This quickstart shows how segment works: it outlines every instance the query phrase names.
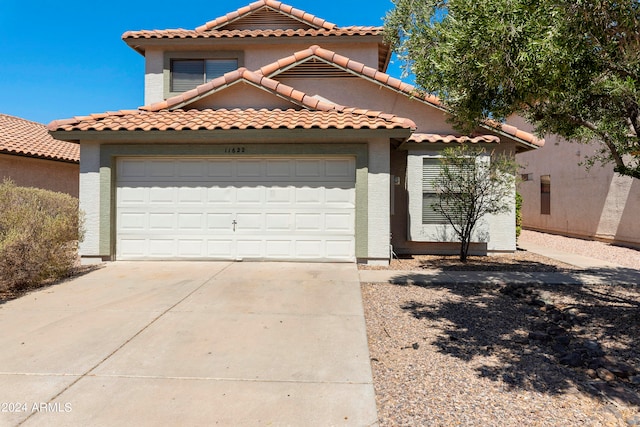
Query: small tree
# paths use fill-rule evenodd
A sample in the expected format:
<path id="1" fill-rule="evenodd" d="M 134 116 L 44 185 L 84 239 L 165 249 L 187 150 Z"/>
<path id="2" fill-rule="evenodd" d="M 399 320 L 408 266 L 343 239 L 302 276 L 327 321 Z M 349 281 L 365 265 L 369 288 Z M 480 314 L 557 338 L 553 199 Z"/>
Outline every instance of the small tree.
<path id="1" fill-rule="evenodd" d="M 510 211 L 514 203 L 515 176 L 517 169 L 517 165 L 513 158 L 503 154 L 487 153 L 485 149 L 466 145 L 453 148 L 448 148 L 443 151 L 440 173 L 434 181 L 434 185 L 437 195 L 437 201 L 430 207 L 445 217 L 460 241 L 460 261 L 466 262 L 472 235 L 478 222 L 484 215 L 505 213 Z"/>

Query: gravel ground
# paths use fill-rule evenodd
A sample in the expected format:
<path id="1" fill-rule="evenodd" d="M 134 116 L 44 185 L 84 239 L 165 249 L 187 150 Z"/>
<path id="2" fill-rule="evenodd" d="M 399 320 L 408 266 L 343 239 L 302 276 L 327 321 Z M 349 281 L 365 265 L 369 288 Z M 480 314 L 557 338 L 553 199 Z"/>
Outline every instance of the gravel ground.
<path id="1" fill-rule="evenodd" d="M 564 286 L 526 286 L 477 284 L 460 286 L 448 285 L 407 286 L 364 283 L 362 289 L 380 426 L 452 426 L 617 426 L 640 425 L 640 289 L 636 286 L 602 285 Z M 629 267 L 628 258 L 638 257 L 638 251 L 614 247 L 602 243 L 570 239 L 583 255 L 594 256 Z M 530 261 L 530 266 L 562 269 L 567 267 L 542 258 L 528 258 L 527 253 L 518 253 L 519 260 L 507 256 L 489 266 L 498 269 Z M 528 231 L 521 238 L 540 239 L 546 244 L 557 241 L 567 246 L 570 242 Z M 436 257 L 427 268 L 456 268 L 453 260 Z M 414 267 L 425 261 L 408 260 Z"/>
<path id="2" fill-rule="evenodd" d="M 640 250 L 633 249 L 614 245 L 598 241 L 569 238 L 562 236 L 537 232 L 529 230 L 523 230 L 518 241 L 526 242 L 568 252 L 586 256 L 614 263 L 624 267 L 636 269 L 640 269 Z"/>

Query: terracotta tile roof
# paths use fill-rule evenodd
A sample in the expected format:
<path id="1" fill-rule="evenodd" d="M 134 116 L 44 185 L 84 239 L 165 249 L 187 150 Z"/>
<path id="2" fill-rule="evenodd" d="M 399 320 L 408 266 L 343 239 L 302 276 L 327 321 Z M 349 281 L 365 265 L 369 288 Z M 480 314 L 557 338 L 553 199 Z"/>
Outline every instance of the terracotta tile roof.
<path id="1" fill-rule="evenodd" d="M 149 30 L 131 31 L 127 31 L 121 36 L 124 41 L 136 39 L 187 39 L 210 38 L 256 38 L 261 37 L 265 38 L 274 37 L 309 37 L 350 36 L 377 36 L 381 35 L 383 31 L 383 27 L 370 26 L 351 26 L 347 27 L 335 28 L 329 30 L 324 28 L 318 29 L 265 29 L 243 30 L 228 30 L 202 31 L 182 29 Z"/>
<path id="2" fill-rule="evenodd" d="M 218 29 L 238 19 L 246 16 L 264 7 L 268 7 L 272 9 L 280 12 L 305 23 L 314 28 L 322 28 L 329 30 L 336 28 L 336 25 L 306 12 L 274 0 L 260 0 L 223 16 L 208 22 L 202 26 L 196 28 L 196 31 L 206 31 L 214 29 Z"/>
<path id="3" fill-rule="evenodd" d="M 500 141 L 499 137 L 492 135 L 482 135 L 474 137 L 449 135 L 444 135 L 425 133 L 413 133 L 407 142 L 420 143 L 469 143 L 473 144 L 480 143 L 499 143 Z"/>
<path id="4" fill-rule="evenodd" d="M 298 110 L 237 109 L 203 110 L 177 110 L 146 111 L 136 110 L 113 112 L 51 122 L 48 126 L 49 131 L 171 131 L 198 130 L 267 129 L 410 129 L 407 125 L 382 114 L 378 116 L 369 115 L 362 111 L 354 109 L 322 111 Z"/>
<path id="5" fill-rule="evenodd" d="M 411 85 L 382 72 L 329 50 L 315 45 L 307 49 L 297 52 L 292 55 L 262 67 L 256 72 L 271 77 L 275 77 L 285 68 L 290 69 L 292 65 L 303 62 L 313 57 L 324 60 L 342 69 L 381 85 L 427 103 L 447 113 L 447 108 L 438 97 L 430 94 L 423 94 Z M 518 139 L 528 144 L 540 147 L 544 145 L 544 139 L 538 138 L 533 134 L 517 129 L 516 127 L 488 120 L 483 127 L 487 129 L 501 133 L 512 138 Z"/>
<path id="6" fill-rule="evenodd" d="M 187 92 L 160 102 L 139 108 L 146 111 L 157 111 L 180 108 L 220 90 L 242 81 L 286 99 L 295 104 L 312 110 L 327 111 L 337 111 L 368 116 L 374 118 L 381 118 L 388 121 L 398 123 L 407 128 L 415 129 L 416 125 L 412 120 L 381 112 L 339 105 L 322 100 L 295 89 L 276 80 L 271 79 L 257 72 L 252 72 L 244 68 L 239 68 Z M 284 67 L 289 61 L 277 61 Z"/>
<path id="7" fill-rule="evenodd" d="M 79 145 L 77 144 L 55 139 L 48 133 L 45 125 L 9 115 L 0 114 L 0 153 L 5 153 L 22 155 L 78 163 L 80 158 L 79 153 Z"/>

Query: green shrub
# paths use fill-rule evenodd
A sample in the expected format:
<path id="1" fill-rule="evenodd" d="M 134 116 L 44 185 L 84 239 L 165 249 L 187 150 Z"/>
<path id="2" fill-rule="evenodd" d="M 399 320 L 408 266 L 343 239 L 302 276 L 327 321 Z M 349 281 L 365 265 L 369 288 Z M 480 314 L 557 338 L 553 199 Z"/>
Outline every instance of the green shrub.
<path id="1" fill-rule="evenodd" d="M 521 211 L 522 205 L 522 195 L 518 192 L 516 192 L 516 210 L 515 214 L 516 224 L 516 239 L 518 239 L 521 233 L 522 229 L 522 215 Z"/>
<path id="2" fill-rule="evenodd" d="M 77 199 L 69 195 L 35 188 L 18 187 L 12 181 L 6 180 L 0 184 L 0 283 L 17 290 L 40 284 L 45 280 L 66 277 L 77 262 L 77 244 L 82 238 L 82 226 Z"/>

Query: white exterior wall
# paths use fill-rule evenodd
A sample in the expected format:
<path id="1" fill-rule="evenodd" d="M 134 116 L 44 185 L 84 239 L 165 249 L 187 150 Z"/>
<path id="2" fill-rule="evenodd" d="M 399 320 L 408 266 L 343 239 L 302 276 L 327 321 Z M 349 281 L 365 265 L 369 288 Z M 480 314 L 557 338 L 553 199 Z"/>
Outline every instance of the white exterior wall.
<path id="1" fill-rule="evenodd" d="M 79 184 L 79 205 L 80 209 L 84 214 L 84 220 L 85 232 L 84 239 L 79 246 L 79 253 L 81 257 L 90 257 L 99 255 L 100 232 L 100 146 L 98 143 L 86 142 L 81 143 L 81 154 Z"/>
<path id="2" fill-rule="evenodd" d="M 370 259 L 369 263 L 376 263 L 376 259 L 382 264 L 388 264 L 390 256 L 390 161 L 389 139 L 377 139 L 369 142 L 368 198 L 368 255 Z"/>
<path id="3" fill-rule="evenodd" d="M 516 250 L 515 221 L 515 185 L 512 192 L 510 207 L 510 211 L 504 214 L 492 215 L 488 216 L 489 234 L 490 238 L 487 243 L 487 250 L 490 252 L 511 252 Z"/>
<path id="4" fill-rule="evenodd" d="M 145 56 L 145 81 L 144 104 L 147 105 L 164 100 L 164 79 L 163 75 L 164 57 L 163 51 L 159 50 L 153 50 L 147 49 Z"/>

